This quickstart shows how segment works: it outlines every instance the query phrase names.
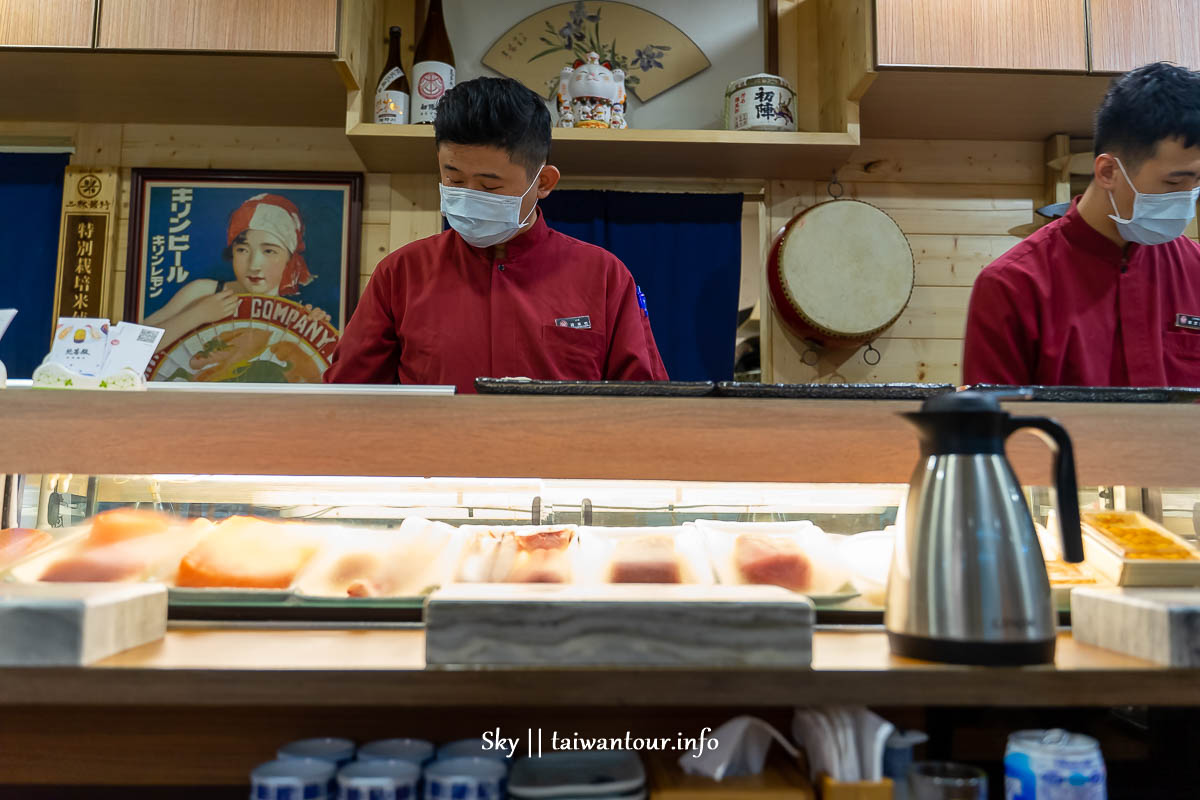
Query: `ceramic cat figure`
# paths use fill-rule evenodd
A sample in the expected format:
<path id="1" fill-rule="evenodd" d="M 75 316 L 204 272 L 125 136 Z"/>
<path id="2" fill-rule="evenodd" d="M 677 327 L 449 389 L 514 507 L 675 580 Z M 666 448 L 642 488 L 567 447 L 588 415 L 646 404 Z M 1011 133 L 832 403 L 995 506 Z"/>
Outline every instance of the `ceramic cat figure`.
<path id="1" fill-rule="evenodd" d="M 613 70 L 608 62 L 600 62 L 598 54 L 592 52 L 587 54 L 586 60 L 578 60 L 571 66 L 564 67 L 560 75 L 558 94 L 559 127 L 608 128 L 625 129 L 627 125 L 624 115 L 626 96 L 624 84 L 625 74 L 621 69 Z"/>

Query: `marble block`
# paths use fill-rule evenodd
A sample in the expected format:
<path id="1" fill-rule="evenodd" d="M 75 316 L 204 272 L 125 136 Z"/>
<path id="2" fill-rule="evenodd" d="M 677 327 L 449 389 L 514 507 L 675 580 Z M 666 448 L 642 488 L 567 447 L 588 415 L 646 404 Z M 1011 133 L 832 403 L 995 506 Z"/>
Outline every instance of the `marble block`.
<path id="1" fill-rule="evenodd" d="M 91 663 L 116 653 L 164 637 L 167 619 L 167 591 L 159 584 L 45 583 L 0 584 L 0 666 L 77 666 Z"/>
<path id="2" fill-rule="evenodd" d="M 1120 588 L 1116 589 L 1076 588 L 1071 596 L 1072 634 L 1077 641 L 1175 667 L 1200 667 L 1200 589 L 1172 588 Z"/>
<path id="3" fill-rule="evenodd" d="M 455 584 L 435 591 L 426 602 L 426 663 L 431 666 L 535 665 L 540 666 L 674 666 L 809 667 L 815 610 L 808 598 L 775 586 L 602 585 L 586 586 L 536 584 Z"/>

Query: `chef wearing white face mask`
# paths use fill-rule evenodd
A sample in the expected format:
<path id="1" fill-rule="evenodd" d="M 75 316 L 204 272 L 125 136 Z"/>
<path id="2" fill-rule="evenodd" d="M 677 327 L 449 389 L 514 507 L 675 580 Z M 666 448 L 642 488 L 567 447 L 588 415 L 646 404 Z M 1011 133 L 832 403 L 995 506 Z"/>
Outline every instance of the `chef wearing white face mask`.
<path id="1" fill-rule="evenodd" d="M 1186 234 L 1194 221 L 1200 188 L 1200 73 L 1160 62 L 1133 71 L 1114 81 L 1095 119 L 1093 179 L 1085 192 L 1074 200 L 1067 214 L 1035 232 L 983 270 L 972 289 L 964 347 L 964 382 L 973 383 L 1032 384 L 1090 386 L 1200 386 L 1200 245 Z"/>
<path id="2" fill-rule="evenodd" d="M 549 161 L 552 123 L 542 98 L 511 79 L 483 78 L 458 84 L 441 98 L 434 123 L 440 208 L 450 230 L 406 245 L 383 259 L 374 272 L 325 373 L 326 382 L 452 384 L 463 392 L 473 392 L 476 377 L 524 377 L 555 380 L 667 380 L 667 374 L 651 333 L 649 317 L 629 270 L 612 254 L 549 229 L 537 205 L 556 187 L 561 173 Z"/>

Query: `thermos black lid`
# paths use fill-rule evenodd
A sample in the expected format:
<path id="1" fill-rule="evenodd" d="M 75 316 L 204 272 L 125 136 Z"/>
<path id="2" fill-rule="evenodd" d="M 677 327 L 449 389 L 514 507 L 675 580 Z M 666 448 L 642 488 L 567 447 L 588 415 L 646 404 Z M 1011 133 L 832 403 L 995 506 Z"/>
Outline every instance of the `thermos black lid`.
<path id="1" fill-rule="evenodd" d="M 928 398 L 924 401 L 921 408 L 922 412 L 943 413 L 1002 413 L 1000 401 L 1007 399 L 1027 399 L 1029 395 L 1028 391 L 983 391 L 967 390 L 947 393 Z"/>

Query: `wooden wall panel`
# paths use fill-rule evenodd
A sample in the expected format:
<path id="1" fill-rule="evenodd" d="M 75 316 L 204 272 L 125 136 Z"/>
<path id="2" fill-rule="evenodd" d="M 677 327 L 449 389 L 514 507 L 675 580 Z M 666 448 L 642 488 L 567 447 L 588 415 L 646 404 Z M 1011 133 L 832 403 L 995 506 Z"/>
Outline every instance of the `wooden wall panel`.
<path id="1" fill-rule="evenodd" d="M 0 0 L 0 46 L 27 46 L 88 48 L 92 46 L 95 0 Z"/>
<path id="2" fill-rule="evenodd" d="M 124 128 L 121 165 L 141 166 L 207 168 L 304 169 L 339 171 L 365 171 L 364 167 L 342 130 L 335 128 L 291 128 L 228 126 L 160 125 L 128 124 Z"/>
<path id="3" fill-rule="evenodd" d="M 335 54 L 337 49 L 337 0 L 257 0 L 253 3 L 236 0 L 105 0 L 100 17 L 98 44 L 101 48 L 128 49 L 319 53 Z"/>
<path id="4" fill-rule="evenodd" d="M 1084 0 L 898 0 L 876 0 L 877 38 L 877 61 L 880 66 L 925 66 L 1031 70 L 1086 71 L 1088 67 Z M 1148 4 L 1162 2 L 1158 0 L 1142 0 Z"/>
<path id="5" fill-rule="evenodd" d="M 1200 0 L 1090 0 L 1091 68 L 1099 72 L 1123 72 L 1148 63 L 1163 60 L 1186 66 L 1193 70 L 1200 69 Z"/>
<path id="6" fill-rule="evenodd" d="M 997 184 L 1029 185 L 1042 182 L 1044 173 L 1043 148 L 1039 142 L 1007 141 L 982 142 L 975 141 L 889 139 L 866 139 L 837 174 L 842 181 L 881 182 Z"/>
<path id="7" fill-rule="evenodd" d="M 389 252 L 419 239 L 439 233 L 442 229 L 442 221 L 437 180 L 431 175 L 410 175 L 394 174 L 391 179 L 390 228 L 390 245 Z"/>
<path id="8" fill-rule="evenodd" d="M 1000 236 L 909 234 L 908 239 L 914 255 L 917 285 L 933 287 L 946 286 L 970 287 L 984 266 L 997 258 L 1020 241 L 1020 237 L 1004 235 Z"/>

